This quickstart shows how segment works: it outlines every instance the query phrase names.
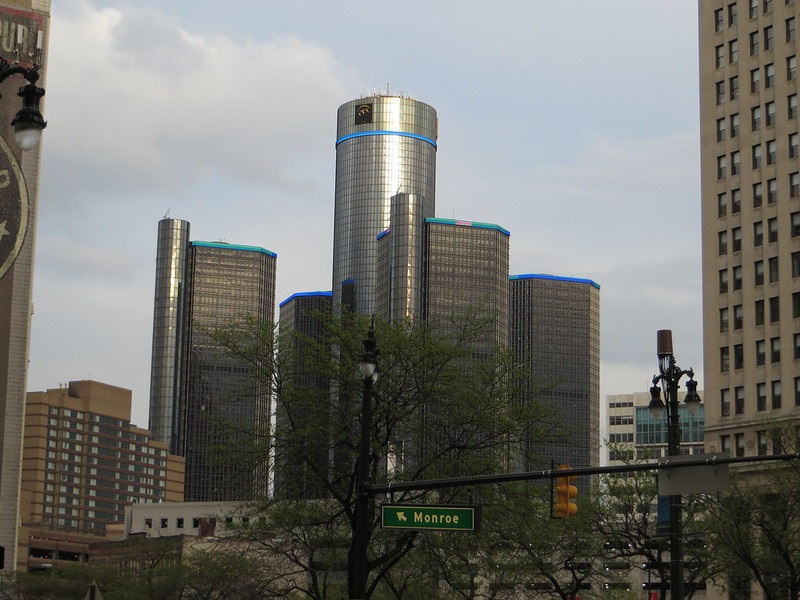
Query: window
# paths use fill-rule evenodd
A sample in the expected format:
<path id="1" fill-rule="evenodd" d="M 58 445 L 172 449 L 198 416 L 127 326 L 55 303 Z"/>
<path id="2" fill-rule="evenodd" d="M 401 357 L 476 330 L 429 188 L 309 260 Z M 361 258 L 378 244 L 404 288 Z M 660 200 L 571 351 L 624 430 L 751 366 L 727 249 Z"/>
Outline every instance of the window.
<path id="1" fill-rule="evenodd" d="M 742 305 L 736 305 L 733 307 L 734 325 L 734 330 L 738 330 L 742 329 L 743 325 L 743 309 Z"/>
<path id="2" fill-rule="evenodd" d="M 720 399 L 720 412 L 721 416 L 725 417 L 730 415 L 730 394 L 729 389 L 722 389 Z"/>
<path id="3" fill-rule="evenodd" d="M 763 29 L 764 50 L 767 51 L 771 50 L 773 47 L 773 26 L 768 26 Z"/>
<path id="4" fill-rule="evenodd" d="M 780 321 L 779 297 L 769 297 L 769 303 L 770 323 L 775 323 Z"/>
<path id="5" fill-rule="evenodd" d="M 725 217 L 727 214 L 727 193 L 723 192 L 718 195 L 718 217 Z"/>
<path id="6" fill-rule="evenodd" d="M 761 127 L 761 106 L 756 106 L 751 109 L 751 131 L 758 131 Z M 754 152 L 757 146 L 754 146 L 753 148 Z"/>
<path id="7" fill-rule="evenodd" d="M 762 148 L 760 144 L 752 146 L 751 152 L 752 160 L 752 168 L 755 169 L 761 168 L 762 164 Z M 754 120 L 753 124 L 754 126 L 757 124 Z"/>
<path id="8" fill-rule="evenodd" d="M 720 105 L 724 103 L 725 99 L 725 90 L 724 81 L 720 81 L 715 83 L 715 89 L 716 105 Z"/>
<path id="9" fill-rule="evenodd" d="M 798 102 L 796 93 L 788 96 L 787 101 L 788 116 L 789 120 L 797 118 L 797 114 Z"/>
<path id="10" fill-rule="evenodd" d="M 716 120 L 716 136 L 717 142 L 721 142 L 725 140 L 726 126 L 726 118 L 721 118 Z"/>
<path id="11" fill-rule="evenodd" d="M 735 456 L 739 457 L 743 457 L 745 453 L 745 448 L 744 433 L 738 433 L 734 435 L 735 445 Z"/>
<path id="12" fill-rule="evenodd" d="M 735 266 L 732 268 L 733 278 L 733 290 L 736 291 L 742 288 L 742 266 Z"/>
<path id="13" fill-rule="evenodd" d="M 721 45 L 714 47 L 714 66 L 718 69 L 725 65 L 725 46 Z"/>
<path id="14" fill-rule="evenodd" d="M 734 214 L 741 212 L 741 192 L 739 188 L 731 190 L 731 213 Z"/>
<path id="15" fill-rule="evenodd" d="M 184 518 L 182 517 L 177 517 L 176 522 L 176 526 L 179 530 L 180 529 L 184 528 Z"/>
<path id="16" fill-rule="evenodd" d="M 730 368 L 729 355 L 729 347 L 721 347 L 720 350 L 720 372 L 728 372 Z"/>
<path id="17" fill-rule="evenodd" d="M 798 136 L 798 133 L 792 133 L 788 135 L 789 149 L 789 158 L 798 158 L 798 150 L 800 146 L 800 136 Z"/>
<path id="18" fill-rule="evenodd" d="M 754 31 L 749 34 L 749 48 L 751 57 L 757 55 L 759 52 L 759 31 Z"/>
<path id="19" fill-rule="evenodd" d="M 737 344 L 733 346 L 734 350 L 734 369 L 738 370 L 743 368 L 744 364 L 744 359 L 743 344 Z"/>
<path id="20" fill-rule="evenodd" d="M 765 311 L 764 302 L 763 298 L 758 300 L 754 301 L 754 317 L 755 325 L 759 326 L 764 324 L 765 316 Z"/>
<path id="21" fill-rule="evenodd" d="M 723 269 L 719 271 L 719 292 L 720 294 L 728 292 L 728 273 L 727 269 Z"/>
<path id="22" fill-rule="evenodd" d="M 800 194 L 800 173 L 796 172 L 795 173 L 791 173 L 789 177 L 790 181 L 790 197 L 797 198 Z"/>
<path id="23" fill-rule="evenodd" d="M 751 93 L 757 93 L 760 88 L 760 72 L 759 68 L 755 68 L 750 71 L 750 85 Z"/>
<path id="24" fill-rule="evenodd" d="M 793 336 L 793 359 L 800 359 L 800 334 L 796 333 Z"/>
<path id="25" fill-rule="evenodd" d="M 728 49 L 729 63 L 732 64 L 738 62 L 738 40 L 733 40 L 729 41 L 728 45 Z"/>
<path id="26" fill-rule="evenodd" d="M 728 26 L 734 26 L 737 24 L 738 8 L 735 2 L 728 5 Z"/>
<path id="27" fill-rule="evenodd" d="M 771 127 L 775 125 L 775 118 L 776 114 L 775 103 L 774 101 L 770 101 L 765 104 L 766 114 L 766 126 Z"/>
<path id="28" fill-rule="evenodd" d="M 758 221 L 753 224 L 754 246 L 755 247 L 761 246 L 763 243 L 763 221 Z"/>
<path id="29" fill-rule="evenodd" d="M 797 70 L 797 59 L 795 55 L 787 57 L 786 61 L 787 67 L 787 80 L 791 80 L 796 78 Z"/>
<path id="30" fill-rule="evenodd" d="M 785 24 L 786 42 L 788 43 L 794 41 L 796 36 L 795 31 L 795 17 L 790 18 L 786 19 Z"/>
<path id="31" fill-rule="evenodd" d="M 727 157 L 724 155 L 717 157 L 717 179 L 724 179 L 727 174 Z"/>
<path id="32" fill-rule="evenodd" d="M 160 527 L 163 529 L 168 527 L 168 518 L 161 518 L 160 521 Z"/>
<path id="33" fill-rule="evenodd" d="M 145 528 L 149 529 L 152 528 L 152 518 L 146 518 L 145 521 Z"/>
<path id="34" fill-rule="evenodd" d="M 739 132 L 740 120 L 738 113 L 735 113 L 730 116 L 730 137 L 733 138 L 737 137 Z M 723 92 L 724 95 L 724 89 Z"/>
<path id="35" fill-rule="evenodd" d="M 791 236 L 794 237 L 800 236 L 800 212 L 793 212 L 790 216 L 790 226 Z"/>
<path id="36" fill-rule="evenodd" d="M 768 242 L 773 243 L 777 241 L 778 237 L 778 225 L 777 218 L 773 217 L 768 219 L 767 223 L 768 235 Z"/>
<path id="37" fill-rule="evenodd" d="M 768 204 L 774 204 L 777 200 L 777 179 L 771 179 L 767 181 L 767 200 Z"/>
<path id="38" fill-rule="evenodd" d="M 768 64 L 764 66 L 765 72 L 765 89 L 773 88 L 774 82 L 774 64 Z M 722 83 L 723 96 L 724 96 L 724 82 L 720 82 Z"/>
<path id="39" fill-rule="evenodd" d="M 729 328 L 729 310 L 726 306 L 725 308 L 719 308 L 719 327 L 720 333 L 727 333 Z"/>
<path id="40" fill-rule="evenodd" d="M 716 33 L 722 31 L 724 24 L 723 9 L 721 8 L 714 11 L 714 27 Z"/>
<path id="41" fill-rule="evenodd" d="M 792 270 L 792 278 L 800 276 L 800 252 L 794 252 L 791 254 Z"/>
<path id="42" fill-rule="evenodd" d="M 795 377 L 794 381 L 795 397 L 795 406 L 800 406 L 800 377 Z"/>
<path id="43" fill-rule="evenodd" d="M 760 182 L 758 182 L 753 184 L 752 188 L 753 192 L 753 208 L 757 208 L 762 206 L 763 200 L 763 184 Z"/>
<path id="44" fill-rule="evenodd" d="M 772 8 L 773 0 L 764 0 L 763 3 L 763 10 L 764 14 L 771 12 Z"/>
<path id="45" fill-rule="evenodd" d="M 766 430 L 760 430 L 756 432 L 757 440 L 757 453 L 759 456 L 763 456 L 767 455 L 768 451 L 768 438 Z M 748 592 L 748 598 L 749 596 L 749 590 Z"/>
<path id="46" fill-rule="evenodd" d="M 720 444 L 721 452 L 726 453 L 730 453 L 731 448 L 730 437 L 729 435 L 721 435 L 720 438 Z"/>
<path id="47" fill-rule="evenodd" d="M 736 175 L 740 173 L 741 158 L 740 153 L 737 149 L 736 151 L 731 152 L 731 175 Z"/>
<path id="48" fill-rule="evenodd" d="M 780 356 L 781 350 L 780 339 L 779 337 L 775 337 L 770 339 L 771 361 L 773 363 L 780 362 Z"/>
<path id="49" fill-rule="evenodd" d="M 719 255 L 723 255 L 727 254 L 727 243 L 728 235 L 727 231 L 722 231 L 718 233 L 718 237 Z"/>
<path id="50" fill-rule="evenodd" d="M 768 165 L 775 164 L 776 161 L 777 145 L 775 140 L 771 140 L 766 143 L 766 155 L 767 153 L 766 161 Z"/>
<path id="51" fill-rule="evenodd" d="M 729 79 L 729 90 L 730 100 L 734 100 L 738 97 L 739 89 L 739 80 L 738 76 L 734 76 Z"/>
<path id="52" fill-rule="evenodd" d="M 755 358 L 757 366 L 763 366 L 766 361 L 766 345 L 764 340 L 757 340 L 755 343 L 755 348 L 756 356 Z"/>
<path id="53" fill-rule="evenodd" d="M 772 409 L 781 409 L 782 399 L 781 380 L 775 380 L 771 382 L 771 389 Z"/>
<path id="54" fill-rule="evenodd" d="M 731 229 L 732 235 L 732 249 L 735 253 L 741 251 L 742 241 L 741 227 L 735 227 Z"/>
<path id="55" fill-rule="evenodd" d="M 750 0 L 749 13 L 749 18 L 752 19 L 756 17 L 758 13 L 758 4 L 759 4 L 758 0 Z"/>
<path id="56" fill-rule="evenodd" d="M 770 257 L 768 260 L 768 275 L 770 283 L 774 283 L 778 281 L 779 277 L 779 261 L 777 256 L 775 257 Z"/>
<path id="57" fill-rule="evenodd" d="M 758 411 L 762 411 L 766 410 L 767 396 L 767 392 L 766 383 L 762 382 L 756 384 L 756 402 Z"/>
<path id="58" fill-rule="evenodd" d="M 793 317 L 794 319 L 800 318 L 800 292 L 794 292 L 792 295 Z"/>

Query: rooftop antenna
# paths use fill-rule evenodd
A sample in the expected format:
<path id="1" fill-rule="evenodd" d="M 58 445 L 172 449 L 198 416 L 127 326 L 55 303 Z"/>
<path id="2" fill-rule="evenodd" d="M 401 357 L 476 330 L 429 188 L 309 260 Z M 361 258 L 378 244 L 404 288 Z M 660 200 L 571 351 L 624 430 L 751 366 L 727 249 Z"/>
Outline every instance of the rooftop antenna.
<path id="1" fill-rule="evenodd" d="M 166 212 L 163 217 L 163 219 L 167 219 L 170 213 L 171 209 L 172 208 L 168 208 Z"/>

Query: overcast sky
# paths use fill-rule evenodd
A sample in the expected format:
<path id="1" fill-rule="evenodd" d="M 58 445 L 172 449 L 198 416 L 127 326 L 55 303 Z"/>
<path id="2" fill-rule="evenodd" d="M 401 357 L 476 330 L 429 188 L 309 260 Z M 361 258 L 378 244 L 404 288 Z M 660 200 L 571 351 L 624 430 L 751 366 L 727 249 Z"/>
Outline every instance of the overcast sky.
<path id="1" fill-rule="evenodd" d="M 646 391 L 656 367 L 656 329 L 673 329 L 678 364 L 702 372 L 697 34 L 697 0 L 578 0 L 570 2 L 461 0 L 457 3 L 410 0 L 400 3 L 339 1 L 207 0 L 53 0 L 45 113 L 46 118 L 36 254 L 29 390 L 43 390 L 71 380 L 90 378 L 133 390 L 133 422 L 147 426 L 157 222 L 166 215 L 190 221 L 193 239 L 262 246 L 278 253 L 277 302 L 298 291 L 331 290 L 336 110 L 340 104 L 376 90 L 410 95 L 435 107 L 439 115 L 437 216 L 496 223 L 511 231 L 511 273 L 550 273 L 592 279 L 601 285 L 601 394 Z"/>

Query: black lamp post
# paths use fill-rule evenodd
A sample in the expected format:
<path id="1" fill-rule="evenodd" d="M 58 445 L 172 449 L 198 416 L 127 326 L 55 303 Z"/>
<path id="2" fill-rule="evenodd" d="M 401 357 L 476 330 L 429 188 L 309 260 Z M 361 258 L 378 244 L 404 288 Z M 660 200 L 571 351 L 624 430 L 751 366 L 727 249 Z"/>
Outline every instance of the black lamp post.
<path id="1" fill-rule="evenodd" d="M 672 334 L 671 330 L 658 330 L 657 335 L 657 353 L 659 361 L 659 374 L 653 376 L 649 409 L 652 416 L 656 419 L 663 418 L 666 409 L 668 420 L 668 456 L 679 456 L 681 434 L 678 411 L 679 407 L 678 392 L 680 379 L 686 374 L 689 378 L 686 384 L 687 392 L 684 402 L 692 415 L 696 413 L 701 401 L 696 391 L 697 386 L 692 369 L 682 370 L 677 366 L 673 353 Z M 672 600 L 683 600 L 685 596 L 683 566 L 682 520 L 681 495 L 671 495 L 670 500 L 670 567 L 671 595 Z M 659 381 L 664 391 L 666 404 L 661 400 L 661 390 L 658 386 Z"/>
<path id="2" fill-rule="evenodd" d="M 362 376 L 363 388 L 359 450 L 357 466 L 356 499 L 354 518 L 355 526 L 353 545 L 351 551 L 349 570 L 350 574 L 350 598 L 354 600 L 362 600 L 366 598 L 368 568 L 367 563 L 367 550 L 369 535 L 370 507 L 369 480 L 370 445 L 372 413 L 372 387 L 378 376 L 377 363 L 377 353 L 373 322 L 370 326 L 368 338 L 363 341 L 364 352 L 359 362 L 359 370 Z"/>
<path id="3" fill-rule="evenodd" d="M 37 65 L 30 67 L 24 67 L 18 64 L 11 64 L 0 56 L 0 84 L 10 77 L 19 74 L 27 80 L 28 84 L 19 88 L 18 94 L 22 99 L 22 107 L 17 113 L 11 123 L 15 128 L 15 139 L 22 150 L 30 150 L 40 142 L 42 131 L 47 124 L 43 118 L 39 107 L 41 98 L 45 95 L 45 90 L 36 85 L 40 76 Z"/>

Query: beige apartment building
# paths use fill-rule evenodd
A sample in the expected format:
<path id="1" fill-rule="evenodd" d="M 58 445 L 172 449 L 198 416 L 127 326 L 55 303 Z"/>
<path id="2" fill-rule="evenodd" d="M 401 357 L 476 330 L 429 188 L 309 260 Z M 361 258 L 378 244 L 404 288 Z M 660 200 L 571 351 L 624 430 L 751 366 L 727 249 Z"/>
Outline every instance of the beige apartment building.
<path id="1" fill-rule="evenodd" d="M 772 433 L 776 426 L 793 424 L 800 416 L 800 142 L 798 127 L 797 30 L 799 4 L 793 0 L 699 0 L 699 20 L 703 267 L 705 451 L 745 455 L 768 454 L 783 450 Z"/>
<path id="2" fill-rule="evenodd" d="M 183 500 L 185 459 L 167 452 L 167 444 L 151 440 L 149 431 L 131 424 L 131 390 L 95 381 L 73 381 L 62 387 L 27 394 L 24 435 L 19 538 L 16 568 L 22 570 L 45 568 L 59 561 L 83 561 L 87 559 L 89 544 L 104 539 L 107 530 L 125 522 L 126 508 L 135 503 L 179 502 Z"/>

